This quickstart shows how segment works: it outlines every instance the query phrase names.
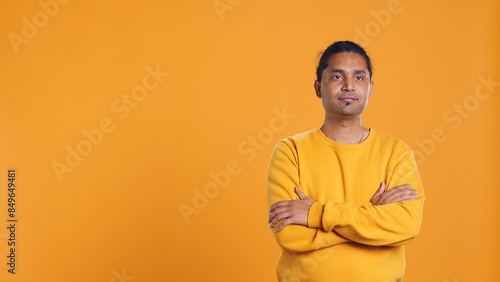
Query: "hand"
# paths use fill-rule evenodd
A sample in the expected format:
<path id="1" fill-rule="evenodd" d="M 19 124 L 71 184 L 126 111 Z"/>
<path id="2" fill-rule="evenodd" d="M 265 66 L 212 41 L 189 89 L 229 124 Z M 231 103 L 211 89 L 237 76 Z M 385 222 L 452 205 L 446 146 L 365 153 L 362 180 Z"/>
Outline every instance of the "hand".
<path id="1" fill-rule="evenodd" d="M 285 227 L 292 224 L 307 226 L 308 220 L 308 213 L 309 209 L 314 202 L 311 198 L 304 194 L 299 188 L 300 187 L 295 187 L 295 193 L 299 196 L 300 200 L 293 200 L 281 201 L 276 203 L 271 206 L 269 212 L 270 212 L 268 221 L 271 228 L 275 227 L 277 223 L 281 221 L 281 222 L 275 230 L 276 233 L 281 231 Z"/>
<path id="2" fill-rule="evenodd" d="M 418 197 L 418 190 L 411 190 L 411 184 L 400 185 L 386 191 L 385 190 L 386 186 L 385 182 L 382 182 L 379 188 L 373 196 L 370 201 L 374 205 L 383 205 L 403 201 L 412 200 Z"/>

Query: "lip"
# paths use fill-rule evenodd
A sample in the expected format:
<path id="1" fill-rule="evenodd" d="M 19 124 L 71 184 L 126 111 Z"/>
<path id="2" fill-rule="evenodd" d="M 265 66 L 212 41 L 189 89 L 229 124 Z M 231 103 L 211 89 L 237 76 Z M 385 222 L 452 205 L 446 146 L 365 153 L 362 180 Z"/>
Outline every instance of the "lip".
<path id="1" fill-rule="evenodd" d="M 340 99 L 338 100 L 345 101 L 352 101 L 357 100 L 356 98 L 352 97 L 342 97 L 337 99 Z"/>

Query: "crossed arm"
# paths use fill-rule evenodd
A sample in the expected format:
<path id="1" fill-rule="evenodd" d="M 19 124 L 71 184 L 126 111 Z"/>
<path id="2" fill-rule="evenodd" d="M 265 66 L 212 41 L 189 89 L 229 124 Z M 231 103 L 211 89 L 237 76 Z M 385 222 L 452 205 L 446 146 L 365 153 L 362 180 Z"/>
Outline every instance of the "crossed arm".
<path id="1" fill-rule="evenodd" d="M 320 203 L 316 202 L 298 188 L 299 182 L 297 156 L 292 144 L 278 143 L 271 160 L 268 182 L 268 200 L 270 204 L 268 222 L 271 228 L 275 228 L 274 234 L 279 245 L 285 250 L 292 252 L 306 252 L 348 242 L 354 242 L 370 246 L 398 246 L 411 242 L 419 232 L 424 198 L 420 176 L 410 149 L 403 150 L 394 161 L 389 173 L 386 178 L 390 187 L 386 187 L 386 183 L 382 182 L 379 188 L 374 187 L 375 193 L 366 204 L 359 206 L 352 204 L 327 201 Z"/>
<path id="2" fill-rule="evenodd" d="M 308 227 L 308 213 L 310 208 L 315 201 L 302 192 L 298 186 L 294 190 L 300 200 L 289 200 L 277 202 L 271 206 L 268 221 L 271 228 L 275 228 L 275 233 L 279 232 L 288 225 L 293 224 L 305 226 Z M 382 182 L 379 188 L 370 200 L 371 204 L 375 206 L 405 201 L 412 200 L 418 197 L 418 190 L 411 190 L 411 184 L 401 185 L 389 190 L 385 190 L 386 186 L 385 182 Z"/>

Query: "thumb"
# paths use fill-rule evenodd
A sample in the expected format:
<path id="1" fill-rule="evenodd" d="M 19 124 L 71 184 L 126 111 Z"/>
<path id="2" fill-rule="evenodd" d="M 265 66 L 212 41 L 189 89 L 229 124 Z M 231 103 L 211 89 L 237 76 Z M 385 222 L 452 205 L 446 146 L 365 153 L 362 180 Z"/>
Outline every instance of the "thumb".
<path id="1" fill-rule="evenodd" d="M 385 190 L 386 186 L 385 182 L 382 182 L 379 188 L 376 192 L 373 197 L 377 197 L 383 194 Z"/>
<path id="2" fill-rule="evenodd" d="M 373 205 L 378 205 L 380 200 L 380 196 L 384 193 L 386 187 L 385 182 L 382 182 L 379 188 L 376 192 L 372 197 L 370 200 L 370 201 L 372 204 Z"/>
<path id="3" fill-rule="evenodd" d="M 299 196 L 300 200 L 303 200 L 309 198 L 309 197 L 302 192 L 298 186 L 296 186 L 294 190 L 295 190 L 295 193 Z"/>

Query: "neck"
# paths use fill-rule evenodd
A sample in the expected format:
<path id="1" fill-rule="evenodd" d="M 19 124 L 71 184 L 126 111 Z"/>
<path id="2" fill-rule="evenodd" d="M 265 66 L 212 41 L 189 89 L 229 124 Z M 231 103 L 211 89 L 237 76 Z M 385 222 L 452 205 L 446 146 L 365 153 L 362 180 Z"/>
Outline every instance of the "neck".
<path id="1" fill-rule="evenodd" d="M 324 124 L 320 128 L 325 135 L 326 136 L 334 141 L 342 143 L 355 144 L 362 142 L 367 136 L 366 131 L 367 131 L 362 124 L 360 117 L 353 119 L 346 119 L 342 120 L 325 118 Z"/>

